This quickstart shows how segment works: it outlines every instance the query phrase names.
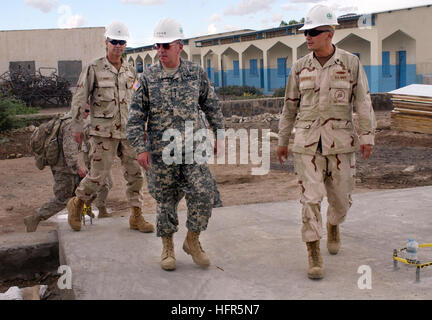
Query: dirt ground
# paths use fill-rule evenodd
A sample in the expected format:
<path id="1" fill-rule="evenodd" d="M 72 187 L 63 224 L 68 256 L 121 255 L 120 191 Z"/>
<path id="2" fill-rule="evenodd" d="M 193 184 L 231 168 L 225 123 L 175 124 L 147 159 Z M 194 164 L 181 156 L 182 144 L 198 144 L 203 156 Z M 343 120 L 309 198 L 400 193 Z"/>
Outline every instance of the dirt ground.
<path id="1" fill-rule="evenodd" d="M 393 131 L 390 127 L 390 113 L 385 111 L 377 112 L 378 126 L 374 153 L 369 160 L 364 161 L 357 154 L 357 164 L 356 193 L 382 189 L 405 188 L 419 186 L 432 185 L 432 135 Z M 35 212 L 38 207 L 52 197 L 52 175 L 48 167 L 41 171 L 36 168 L 28 149 L 29 131 L 19 130 L 0 135 L 0 234 L 26 232 L 22 218 Z M 216 179 L 224 206 L 231 206 L 256 203 L 284 201 L 298 199 L 299 191 L 293 170 L 292 157 L 281 167 L 276 158 L 277 139 L 271 139 L 271 166 L 268 174 L 261 176 L 251 175 L 252 165 L 212 165 L 211 169 Z M 117 159 L 112 170 L 114 185 L 108 197 L 108 208 L 113 211 L 114 216 L 128 216 L 128 211 L 124 193 L 125 183 L 121 170 L 120 163 Z M 276 133 L 278 122 L 275 120 L 268 123 L 263 122 L 233 123 L 227 120 L 227 127 L 248 129 L 255 128 L 261 129 L 269 128 Z M 144 202 L 143 213 L 154 214 L 156 203 L 149 194 L 146 185 L 143 189 Z M 50 230 L 55 228 L 55 223 L 49 220 L 41 223 L 38 230 Z M 186 209 L 184 198 L 179 207 L 180 211 Z"/>

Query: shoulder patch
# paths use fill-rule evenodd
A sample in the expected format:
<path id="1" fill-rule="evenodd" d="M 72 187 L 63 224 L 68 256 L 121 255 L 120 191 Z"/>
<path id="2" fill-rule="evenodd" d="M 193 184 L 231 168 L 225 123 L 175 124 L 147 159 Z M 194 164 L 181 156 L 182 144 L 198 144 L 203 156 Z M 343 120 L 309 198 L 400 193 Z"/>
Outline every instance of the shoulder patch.
<path id="1" fill-rule="evenodd" d="M 140 85 L 139 81 L 137 80 L 136 80 L 133 86 L 134 91 L 137 91 L 139 89 Z"/>

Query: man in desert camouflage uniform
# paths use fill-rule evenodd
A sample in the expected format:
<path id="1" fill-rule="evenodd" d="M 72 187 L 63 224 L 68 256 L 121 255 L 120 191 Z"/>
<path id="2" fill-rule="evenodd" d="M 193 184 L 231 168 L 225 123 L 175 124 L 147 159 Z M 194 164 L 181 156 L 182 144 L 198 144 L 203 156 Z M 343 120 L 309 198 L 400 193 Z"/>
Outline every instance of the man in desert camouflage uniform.
<path id="1" fill-rule="evenodd" d="M 132 93 L 132 87 L 136 77 L 135 71 L 122 57 L 129 35 L 126 26 L 120 22 L 114 22 L 107 28 L 106 35 L 107 56 L 98 59 L 86 66 L 80 76 L 75 94 L 72 101 L 72 112 L 74 137 L 78 143 L 82 144 L 84 108 L 90 100 L 90 123 L 91 149 L 90 156 L 91 162 L 89 174 L 82 180 L 76 191 L 76 196 L 69 201 L 67 206 L 68 210 L 69 223 L 73 230 L 77 231 L 81 230 L 81 214 L 84 204 L 90 205 L 105 182 L 110 172 L 115 156 L 119 156 L 123 169 L 124 176 L 127 182 L 126 191 L 128 202 L 131 208 L 130 228 L 145 232 L 154 232 L 154 226 L 144 220 L 141 209 L 142 203 L 141 189 L 143 184 L 143 179 L 140 166 L 137 162 L 135 152 L 126 139 L 126 127 L 129 105 Z"/>
<path id="2" fill-rule="evenodd" d="M 339 225 L 343 222 L 352 203 L 351 194 L 354 186 L 355 164 L 355 152 L 359 147 L 364 160 L 371 155 L 374 143 L 375 117 L 371 102 L 366 75 L 357 56 L 335 47 L 332 43 L 334 26 L 338 24 L 335 14 L 327 7 L 318 4 L 309 11 L 305 24 L 301 29 L 305 31 L 307 45 L 312 52 L 294 63 L 286 87 L 285 102 L 279 126 L 279 146 L 277 152 L 281 163 L 287 159 L 289 139 L 294 126 L 295 137 L 292 149 L 294 156 L 294 167 L 301 190 L 302 216 L 302 239 L 307 245 L 309 260 L 308 276 L 312 279 L 323 278 L 323 268 L 319 244 L 322 234 L 322 221 L 320 209 L 323 196 L 327 195 L 329 205 L 327 213 L 327 247 L 330 254 L 337 254 L 340 247 Z M 357 135 L 353 125 L 353 106 L 358 114 L 359 120 L 359 131 Z"/>
<path id="3" fill-rule="evenodd" d="M 98 190 L 96 198 L 94 201 L 94 205 L 98 208 L 98 218 L 104 218 L 111 217 L 112 213 L 108 213 L 106 206 L 106 201 L 109 192 L 113 185 L 112 179 L 111 172 L 107 176 L 105 182 L 99 190 Z M 88 173 L 90 171 L 91 163 L 90 159 L 91 141 L 90 131 L 91 125 L 90 120 L 88 116 L 90 112 L 89 105 L 87 105 L 85 111 L 85 117 L 84 115 L 85 123 L 83 129 L 83 140 L 81 149 L 82 151 L 84 163 Z"/>
<path id="4" fill-rule="evenodd" d="M 86 168 L 79 168 L 78 156 L 79 152 L 79 146 L 74 139 L 71 127 L 72 119 L 71 114 L 68 113 L 60 117 L 62 120 L 58 133 L 59 154 L 58 159 L 56 164 L 50 167 L 54 180 L 53 193 L 54 191 L 54 197 L 44 204 L 37 210 L 37 214 L 28 216 L 24 218 L 24 222 L 27 232 L 35 232 L 40 221 L 46 220 L 65 208 L 68 200 L 74 196 L 74 193 L 79 183 L 79 179 L 85 177 L 86 173 Z"/>
<path id="5" fill-rule="evenodd" d="M 199 239 L 200 232 L 206 230 L 214 202 L 214 180 L 207 164 L 198 164 L 195 159 L 191 162 L 185 161 L 194 151 L 185 148 L 185 133 L 186 121 L 192 121 L 194 133 L 205 126 L 199 119 L 200 109 L 204 112 L 213 132 L 224 128 L 222 112 L 214 88 L 205 72 L 200 66 L 180 58 L 182 47 L 183 31 L 179 23 L 171 19 L 162 19 L 155 28 L 154 41 L 160 62 L 145 70 L 136 85 L 130 108 L 127 130 L 127 137 L 138 153 L 138 162 L 145 168 L 150 193 L 156 199 L 158 208 L 157 221 L 157 236 L 162 238 L 163 248 L 161 258 L 161 267 L 165 270 L 174 270 L 176 266 L 173 239 L 173 235 L 178 229 L 177 205 L 184 191 L 188 210 L 186 227 L 188 231 L 183 247 L 184 251 L 192 256 L 194 262 L 203 267 L 209 266 L 210 260 L 202 248 Z M 175 129 L 182 135 L 181 150 L 183 150 L 181 164 L 174 163 L 170 164 L 164 162 L 163 151 L 170 142 L 162 139 L 164 132 L 170 129 Z M 214 151 L 221 150 L 223 142 L 218 140 Z M 144 139 L 147 124 L 148 139 Z M 197 143 L 195 140 L 192 144 L 194 150 Z"/>

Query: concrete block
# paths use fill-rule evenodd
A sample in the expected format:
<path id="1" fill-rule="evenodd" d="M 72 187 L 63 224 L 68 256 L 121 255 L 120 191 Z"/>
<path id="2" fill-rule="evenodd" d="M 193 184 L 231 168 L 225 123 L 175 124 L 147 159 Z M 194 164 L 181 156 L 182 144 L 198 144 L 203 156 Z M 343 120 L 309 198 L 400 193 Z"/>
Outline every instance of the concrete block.
<path id="1" fill-rule="evenodd" d="M 47 272 L 56 270 L 59 264 L 59 254 L 58 237 L 56 231 L 49 231 L 47 232 L 23 233 L 9 234 L 0 236 L 0 280 L 21 279 L 30 279 L 34 277 L 35 273 Z"/>

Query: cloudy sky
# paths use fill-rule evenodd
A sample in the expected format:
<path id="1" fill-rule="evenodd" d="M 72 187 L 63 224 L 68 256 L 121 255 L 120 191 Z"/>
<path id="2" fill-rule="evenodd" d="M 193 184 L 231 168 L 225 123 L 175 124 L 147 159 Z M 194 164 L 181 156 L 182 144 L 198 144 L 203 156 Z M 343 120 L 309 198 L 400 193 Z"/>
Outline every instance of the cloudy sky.
<path id="1" fill-rule="evenodd" d="M 154 26 L 161 18 L 168 17 L 177 19 L 183 26 L 187 38 L 201 35 L 212 34 L 241 29 L 250 29 L 257 30 L 275 27 L 279 26 L 281 20 L 299 20 L 304 17 L 310 7 L 316 4 L 324 4 L 333 8 L 338 15 L 349 13 L 356 13 L 363 14 L 401 8 L 413 7 L 428 4 L 432 4 L 432 0 L 352 0 L 348 1 L 334 0 L 323 1 L 319 0 L 20 0 L 8 1 L 2 0 L 2 17 L 0 21 L 0 30 L 12 30 L 87 27 L 105 27 L 113 21 L 122 21 L 127 25 L 132 37 L 128 45 L 133 47 L 151 44 L 151 39 Z"/>

